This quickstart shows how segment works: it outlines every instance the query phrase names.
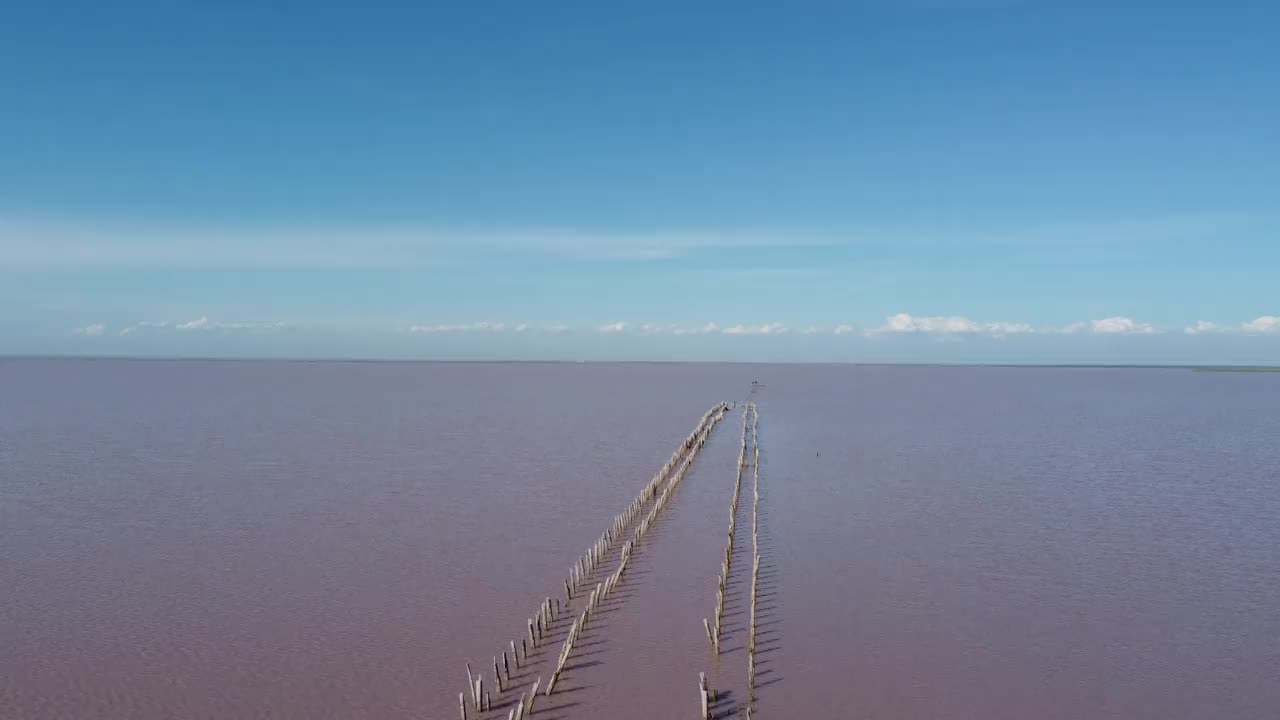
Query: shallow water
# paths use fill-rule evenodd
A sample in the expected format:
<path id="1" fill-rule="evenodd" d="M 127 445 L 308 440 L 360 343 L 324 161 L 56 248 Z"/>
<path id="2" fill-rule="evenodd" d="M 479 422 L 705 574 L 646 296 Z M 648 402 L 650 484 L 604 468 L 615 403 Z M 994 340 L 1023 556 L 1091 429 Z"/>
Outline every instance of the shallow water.
<path id="1" fill-rule="evenodd" d="M 762 571 L 757 718 L 805 715 L 850 718 L 1263 718 L 1280 716 L 1280 444 L 1280 376 L 1162 370 L 685 365 L 320 363 L 0 360 L 0 718 L 455 718 L 467 662 L 486 669 L 545 596 L 558 596 L 570 564 L 634 496 L 713 403 L 747 397 L 753 378 L 761 413 Z M 739 547 L 725 655 L 712 659 L 700 623 L 712 613 L 742 418 L 735 411 L 721 424 L 637 554 L 625 581 L 539 718 L 695 716 L 698 670 L 739 703 L 745 698 L 746 549 Z"/>

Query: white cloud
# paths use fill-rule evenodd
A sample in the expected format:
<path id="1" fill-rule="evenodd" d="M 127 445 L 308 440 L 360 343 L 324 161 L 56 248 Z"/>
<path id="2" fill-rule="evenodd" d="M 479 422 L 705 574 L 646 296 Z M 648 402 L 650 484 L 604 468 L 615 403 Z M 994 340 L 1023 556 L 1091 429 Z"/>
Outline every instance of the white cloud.
<path id="1" fill-rule="evenodd" d="M 603 333 L 614 334 L 623 332 L 629 326 L 624 322 L 614 322 L 602 326 L 598 328 L 598 331 Z"/>
<path id="2" fill-rule="evenodd" d="M 186 331 L 252 331 L 263 332 L 276 331 L 290 327 L 288 323 L 280 321 L 233 321 L 219 322 L 211 321 L 206 315 L 199 318 L 181 323 L 174 323 L 167 321 L 142 321 L 124 328 L 119 332 L 119 336 L 128 336 L 144 331 L 163 331 L 167 330 Z"/>
<path id="3" fill-rule="evenodd" d="M 653 335 L 662 333 L 669 329 L 665 326 L 651 323 L 644 323 L 637 328 L 640 335 Z"/>
<path id="4" fill-rule="evenodd" d="M 1213 322 L 1200 320 L 1193 325 L 1184 328 L 1184 333 L 1188 335 L 1193 335 L 1224 332 L 1226 329 Z"/>
<path id="5" fill-rule="evenodd" d="M 1029 324 L 1021 323 L 995 322 L 993 323 L 987 323 L 984 327 L 985 332 L 996 337 L 1003 337 L 1008 335 L 1033 333 L 1036 330 Z"/>
<path id="6" fill-rule="evenodd" d="M 1036 332 L 1031 325 L 1023 323 L 999 322 L 978 322 L 962 316 L 941 316 L 921 317 L 913 316 L 907 313 L 900 313 L 887 318 L 883 326 L 866 332 L 870 335 L 889 333 L 916 333 L 948 335 L 984 334 L 996 337 L 1001 337 L 1012 334 L 1023 334 Z"/>
<path id="7" fill-rule="evenodd" d="M 1280 333 L 1280 316 L 1262 316 L 1250 321 L 1246 322 L 1242 324 L 1242 331 L 1248 334 L 1273 334 Z"/>
<path id="8" fill-rule="evenodd" d="M 729 335 L 774 335 L 788 333 L 788 328 L 778 323 L 769 323 L 764 325 L 746 326 L 741 324 L 724 328 L 722 332 Z"/>
<path id="9" fill-rule="evenodd" d="M 230 330 L 273 331 L 288 327 L 287 323 L 279 321 L 211 321 L 206 315 L 187 322 L 173 324 L 173 328 L 180 331 L 189 331 L 193 330 L 204 331 L 221 330 L 225 331 Z M 170 324 L 163 322 L 157 323 L 139 323 L 136 327 L 144 327 L 165 328 Z"/>
<path id="10" fill-rule="evenodd" d="M 503 323 L 483 322 L 466 324 L 452 324 L 414 325 L 409 328 L 409 332 L 417 334 L 452 333 L 477 332 L 504 332 L 507 326 Z"/>
<path id="11" fill-rule="evenodd" d="M 832 234 L 797 232 L 756 232 L 737 230 L 672 229 L 632 232 L 579 230 L 571 228 L 539 227 L 526 228 L 422 226 L 279 227 L 246 225 L 200 226 L 117 222 L 92 218 L 0 217 L 0 267 L 160 267 L 229 268 L 250 267 L 399 268 L 454 264 L 464 260 L 516 253 L 581 260 L 654 261 L 685 257 L 696 252 L 745 248 L 793 248 L 799 246 L 828 246 L 848 239 Z"/>
<path id="12" fill-rule="evenodd" d="M 833 333 L 838 335 L 852 334 L 855 330 L 854 326 L 847 324 L 841 324 L 834 327 Z"/>
<path id="13" fill-rule="evenodd" d="M 210 324 L 213 329 L 226 330 L 256 330 L 263 331 L 283 329 L 290 326 L 282 321 L 233 321 L 231 322 L 218 322 Z"/>
<path id="14" fill-rule="evenodd" d="M 820 332 L 819 328 L 811 325 L 807 327 L 800 330 L 799 333 L 803 335 L 814 335 Z"/>
<path id="15" fill-rule="evenodd" d="M 719 326 L 713 322 L 709 322 L 702 326 L 693 328 L 676 327 L 672 332 L 677 335 L 689 335 L 710 334 L 720 332 Z"/>
<path id="16" fill-rule="evenodd" d="M 126 336 L 144 329 L 154 328 L 159 329 L 169 328 L 170 323 L 166 321 L 141 321 L 131 326 L 125 327 L 119 333 L 120 336 Z"/>
<path id="17" fill-rule="evenodd" d="M 1098 334 L 1154 334 L 1158 332 L 1155 327 L 1148 323 L 1136 321 L 1127 317 L 1117 316 L 1091 321 L 1090 326 L 1093 333 Z"/>
<path id="18" fill-rule="evenodd" d="M 514 327 L 515 332 L 522 333 L 527 331 L 531 328 L 528 323 L 520 323 Z"/>
<path id="19" fill-rule="evenodd" d="M 567 325 L 559 324 L 555 324 L 546 327 L 545 330 L 550 333 L 557 334 L 566 332 L 570 329 Z"/>
<path id="20" fill-rule="evenodd" d="M 1280 316 L 1261 316 L 1253 320 L 1244 322 L 1237 326 L 1228 326 L 1206 321 L 1198 321 L 1193 325 L 1184 328 L 1184 333 L 1188 335 L 1196 335 L 1210 333 L 1241 333 L 1249 335 L 1272 334 L 1280 334 Z"/>
<path id="21" fill-rule="evenodd" d="M 208 329 L 210 326 L 210 322 L 207 316 L 203 316 L 198 319 L 178 324 L 175 329 L 182 330 L 199 330 Z"/>
<path id="22" fill-rule="evenodd" d="M 86 326 L 72 329 L 72 334 L 80 336 L 91 337 L 97 337 L 103 335 L 106 329 L 106 325 L 102 323 L 93 323 Z"/>

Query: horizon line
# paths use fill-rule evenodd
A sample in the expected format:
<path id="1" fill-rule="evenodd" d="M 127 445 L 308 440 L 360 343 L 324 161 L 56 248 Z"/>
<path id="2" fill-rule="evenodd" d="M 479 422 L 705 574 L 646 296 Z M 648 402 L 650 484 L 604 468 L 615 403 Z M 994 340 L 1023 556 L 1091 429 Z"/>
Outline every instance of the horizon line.
<path id="1" fill-rule="evenodd" d="M 1234 363 L 1209 362 L 1203 363 L 1171 362 L 1118 363 L 1060 362 L 990 362 L 938 361 L 934 362 L 888 361 L 870 362 L 848 361 L 766 361 L 744 360 L 607 360 L 461 358 L 409 358 L 318 356 L 279 357 L 261 356 L 164 356 L 96 354 L 20 354 L 0 353 L 0 362 L 18 360 L 158 362 L 234 362 L 411 364 L 505 364 L 680 365 L 775 365 L 891 367 L 944 367 L 1130 369 L 1251 369 L 1280 370 L 1280 364 Z"/>

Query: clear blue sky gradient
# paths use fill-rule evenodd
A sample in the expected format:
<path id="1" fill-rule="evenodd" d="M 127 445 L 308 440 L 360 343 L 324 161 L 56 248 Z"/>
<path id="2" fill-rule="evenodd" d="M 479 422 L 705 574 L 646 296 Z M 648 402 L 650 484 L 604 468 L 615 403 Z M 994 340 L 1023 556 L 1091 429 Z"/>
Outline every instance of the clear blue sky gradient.
<path id="1" fill-rule="evenodd" d="M 74 7 L 24 1 L 8 7 L 0 31 L 0 353 L 438 358 L 1056 362 L 1280 362 L 1280 272 L 1280 8 L 1264 4 L 1186 8 L 1066 9 L 1036 2 L 938 2 L 897 3 L 418 3 L 413 6 L 142 2 Z"/>

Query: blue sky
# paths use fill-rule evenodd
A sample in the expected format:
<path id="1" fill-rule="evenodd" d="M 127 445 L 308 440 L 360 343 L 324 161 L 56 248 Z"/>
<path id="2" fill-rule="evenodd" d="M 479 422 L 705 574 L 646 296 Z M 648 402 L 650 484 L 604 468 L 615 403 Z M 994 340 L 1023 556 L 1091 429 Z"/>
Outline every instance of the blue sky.
<path id="1" fill-rule="evenodd" d="M 1280 362 L 1280 78 L 1279 10 L 1262 6 L 1064 9 L 1045 2 L 897 2 L 893 3 L 537 3 L 322 7 L 309 3 L 128 3 L 70 8 L 32 1 L 11 6 L 0 29 L 0 353 L 428 358 L 1010 362 Z"/>

